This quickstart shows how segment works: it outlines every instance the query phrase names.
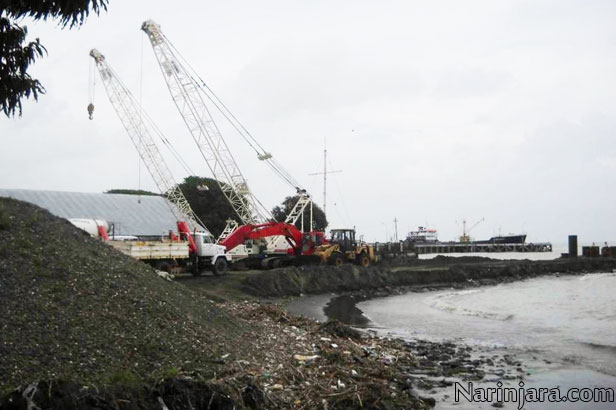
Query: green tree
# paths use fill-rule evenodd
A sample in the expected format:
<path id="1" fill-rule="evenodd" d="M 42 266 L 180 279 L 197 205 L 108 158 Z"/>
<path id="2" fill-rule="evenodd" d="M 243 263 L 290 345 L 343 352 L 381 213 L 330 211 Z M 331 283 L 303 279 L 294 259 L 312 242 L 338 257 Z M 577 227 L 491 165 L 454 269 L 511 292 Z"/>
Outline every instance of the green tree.
<path id="1" fill-rule="evenodd" d="M 217 181 L 213 179 L 194 176 L 190 176 L 185 178 L 179 186 L 194 212 L 204 223 L 216 238 L 222 232 L 228 219 L 234 219 L 239 222 L 237 215 L 223 193 Z"/>
<path id="2" fill-rule="evenodd" d="M 300 196 L 287 196 L 280 206 L 277 206 L 272 209 L 272 216 L 279 221 L 284 221 L 287 216 L 291 211 L 298 200 Z M 313 203 L 313 219 L 314 225 L 313 230 L 324 231 L 328 224 L 325 214 L 321 208 L 317 204 Z M 303 216 L 304 230 L 310 230 L 310 211 L 308 206 L 305 210 Z M 295 225 L 298 229 L 301 229 L 302 218 L 299 217 Z"/>
<path id="3" fill-rule="evenodd" d="M 28 73 L 28 68 L 38 57 L 42 57 L 47 51 L 38 38 L 26 43 L 27 27 L 18 25 L 15 20 L 27 17 L 37 20 L 46 20 L 50 18 L 58 21 L 62 28 L 82 25 L 91 11 L 97 14 L 102 10 L 107 10 L 108 0 L 64 0 L 60 1 L 42 0 L 0 0 L 0 108 L 7 117 L 15 116 L 16 111 L 20 117 L 22 113 L 22 99 L 32 97 L 38 101 L 38 94 L 44 94 L 45 90 L 39 80 L 32 78 Z"/>

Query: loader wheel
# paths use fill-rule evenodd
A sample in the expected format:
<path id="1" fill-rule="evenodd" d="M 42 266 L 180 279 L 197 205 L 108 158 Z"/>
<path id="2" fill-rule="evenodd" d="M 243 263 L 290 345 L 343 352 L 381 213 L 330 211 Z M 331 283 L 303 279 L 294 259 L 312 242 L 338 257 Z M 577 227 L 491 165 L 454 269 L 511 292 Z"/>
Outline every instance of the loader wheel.
<path id="1" fill-rule="evenodd" d="M 367 267 L 370 266 L 370 259 L 368 255 L 366 253 L 362 252 L 357 256 L 356 260 L 359 265 L 363 267 Z"/>
<path id="2" fill-rule="evenodd" d="M 330 265 L 334 266 L 339 267 L 343 264 L 344 260 L 343 255 L 339 252 L 334 252 L 330 257 L 328 261 Z"/>
<path id="3" fill-rule="evenodd" d="M 219 257 L 215 262 L 212 268 L 213 274 L 217 276 L 222 275 L 224 274 L 227 268 L 227 262 L 225 258 Z"/>

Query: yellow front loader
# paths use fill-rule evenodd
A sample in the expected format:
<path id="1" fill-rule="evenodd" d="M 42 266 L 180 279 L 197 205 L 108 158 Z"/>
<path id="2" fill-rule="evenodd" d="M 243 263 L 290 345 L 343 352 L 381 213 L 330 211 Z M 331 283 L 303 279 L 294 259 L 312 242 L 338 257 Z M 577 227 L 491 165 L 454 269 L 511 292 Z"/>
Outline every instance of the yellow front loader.
<path id="1" fill-rule="evenodd" d="M 330 243 L 316 248 L 314 254 L 320 257 L 321 261 L 338 267 L 347 262 L 355 263 L 363 267 L 367 267 L 376 262 L 376 257 L 374 247 L 361 241 L 355 241 L 355 229 L 333 229 L 331 233 Z"/>

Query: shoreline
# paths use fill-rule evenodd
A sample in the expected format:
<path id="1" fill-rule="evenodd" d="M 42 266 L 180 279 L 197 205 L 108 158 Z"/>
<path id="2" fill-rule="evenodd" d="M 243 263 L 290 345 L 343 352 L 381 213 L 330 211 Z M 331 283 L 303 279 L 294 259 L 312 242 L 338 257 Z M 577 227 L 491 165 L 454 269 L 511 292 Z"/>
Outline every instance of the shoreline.
<path id="1" fill-rule="evenodd" d="M 307 296 L 306 299 L 316 299 L 324 302 L 321 306 L 327 320 L 339 320 L 360 330 L 365 333 L 384 340 L 392 339 L 401 341 L 419 361 L 419 366 L 412 369 L 406 369 L 406 375 L 424 398 L 429 397 L 436 409 L 456 409 L 494 408 L 490 402 L 483 407 L 469 403 L 453 403 L 454 383 L 464 384 L 472 381 L 475 387 L 484 388 L 494 387 L 499 380 L 506 386 L 515 386 L 519 381 L 526 382 L 531 372 L 525 361 L 519 359 L 516 353 L 505 350 L 490 349 L 485 347 L 473 346 L 449 340 L 433 341 L 417 338 L 405 338 L 381 331 L 370 325 L 370 320 L 363 315 L 363 320 L 357 320 L 360 310 L 354 304 L 369 298 L 352 291 L 352 294 Z M 349 317 L 329 316 L 332 312 L 343 312 L 353 305 L 354 324 L 343 321 Z M 514 409 L 503 403 L 501 407 L 497 402 L 496 406 L 509 409 Z M 293 308 L 293 314 L 299 314 L 303 316 L 301 311 Z M 384 297 L 380 292 L 377 297 Z M 342 300 L 342 306 L 338 305 Z"/>
<path id="2" fill-rule="evenodd" d="M 483 285 L 515 281 L 552 274 L 566 275 L 599 272 L 610 272 L 616 269 L 616 258 L 562 258 L 551 260 L 532 261 L 528 260 L 499 260 L 470 256 L 458 258 L 439 256 L 432 259 L 402 259 L 365 268 L 350 264 L 337 268 L 326 266 L 309 266 L 284 268 L 258 272 L 245 276 L 238 285 L 242 292 L 258 298 L 281 298 L 306 294 L 385 291 L 389 292 L 393 289 L 429 288 Z"/>
<path id="3" fill-rule="evenodd" d="M 449 386 L 452 377 L 469 380 L 489 378 L 517 378 L 527 369 L 510 357 L 474 357 L 467 348 L 453 344 L 415 343 L 361 332 L 336 321 L 322 323 L 288 314 L 271 302 L 296 294 L 386 288 L 420 284 L 434 286 L 444 283 L 470 283 L 497 277 L 509 280 L 554 272 L 587 272 L 616 268 L 616 260 L 598 258 L 543 262 L 504 262 L 475 257 L 439 258 L 430 261 L 402 260 L 362 269 L 356 265 L 297 267 L 266 271 L 236 272 L 223 276 L 182 277 L 175 281 L 164 280 L 150 267 L 116 251 L 42 209 L 26 203 L 0 198 L 0 215 L 13 223 L 0 225 L 0 277 L 2 342 L 0 346 L 0 407 L 11 409 L 46 408 L 167 408 L 171 410 L 193 406 L 216 409 L 319 408 L 428 409 L 436 403 L 432 393 L 437 383 Z"/>
<path id="4" fill-rule="evenodd" d="M 361 302 L 373 299 L 412 293 L 420 293 L 451 289 L 459 290 L 492 286 L 523 281 L 530 279 L 551 277 L 572 276 L 580 276 L 590 274 L 600 274 L 605 272 L 566 272 L 564 273 L 547 273 L 542 275 L 521 277 L 515 276 L 485 278 L 477 280 L 470 278 L 465 282 L 441 282 L 426 284 L 393 286 L 387 286 L 380 288 L 373 288 L 317 294 L 298 295 L 278 299 L 285 309 L 288 304 L 306 297 L 314 298 L 327 296 L 328 300 L 323 306 L 323 314 L 314 319 L 319 320 L 333 318 L 351 326 L 368 327 L 370 321 L 356 305 Z M 313 316 L 316 311 L 312 311 Z"/>
<path id="5" fill-rule="evenodd" d="M 528 388 L 534 386 L 550 388 L 557 386 L 564 390 L 583 386 L 605 387 L 616 386 L 616 377 L 544 350 L 536 351 L 532 348 L 523 348 L 490 346 L 451 339 L 426 339 L 421 337 L 403 336 L 386 328 L 380 328 L 356 305 L 366 300 L 412 293 L 434 292 L 449 289 L 467 289 L 515 282 L 515 280 L 486 280 L 463 283 L 413 286 L 346 292 L 338 294 L 307 296 L 306 299 L 320 298 L 323 316 L 328 319 L 335 319 L 382 337 L 401 338 L 411 345 L 419 346 L 411 350 L 418 356 L 427 355 L 439 359 L 439 353 L 444 347 L 451 346 L 468 349 L 473 364 L 484 372 L 484 376 L 474 381 L 475 388 L 493 387 L 498 380 L 506 387 L 517 388 L 517 381 L 523 381 Z M 484 407 L 452 402 L 452 386 L 447 384 L 431 385 L 431 393 L 439 409 L 492 408 L 491 403 Z M 532 408 L 545 409 L 576 409 L 575 402 L 568 405 L 561 403 L 534 403 Z M 593 403 L 590 409 L 608 409 L 614 403 Z M 585 273 L 570 273 L 565 275 L 557 274 L 542 275 L 541 278 L 587 275 Z M 509 403 L 493 406 L 513 409 L 518 407 Z M 295 314 L 302 314 L 295 304 L 290 310 Z M 312 305 L 312 311 L 303 310 L 311 315 L 317 308 Z M 298 300 L 305 299 L 300 298 L 290 302 L 287 308 Z M 456 381 L 468 381 L 467 377 Z"/>

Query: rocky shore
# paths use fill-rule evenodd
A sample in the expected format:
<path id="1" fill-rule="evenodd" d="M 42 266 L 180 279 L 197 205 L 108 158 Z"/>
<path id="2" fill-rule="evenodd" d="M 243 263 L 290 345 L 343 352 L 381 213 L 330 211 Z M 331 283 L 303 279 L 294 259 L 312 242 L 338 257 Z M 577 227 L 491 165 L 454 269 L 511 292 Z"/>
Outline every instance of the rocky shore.
<path id="1" fill-rule="evenodd" d="M 386 409 L 429 408 L 432 400 L 421 398 L 406 370 L 420 367 L 418 359 L 402 341 L 379 339 L 334 322 L 323 324 L 289 315 L 276 306 L 258 301 L 226 301 L 223 294 L 214 301 L 206 292 L 160 278 L 152 269 L 91 238 L 67 222 L 29 204 L 0 198 L 0 377 L 0 409 L 60 408 L 67 409 L 169 409 L 208 408 L 212 409 L 365 408 Z"/>
<path id="2" fill-rule="evenodd" d="M 614 260 L 602 259 L 544 263 L 465 260 L 408 261 L 365 269 L 353 265 L 338 269 L 322 266 L 254 272 L 234 272 L 222 278 L 205 276 L 170 282 L 158 277 L 152 269 L 121 254 L 38 207 L 0 197 L 0 385 L 0 409 L 60 408 L 65 409 L 266 409 L 425 409 L 435 405 L 434 388 L 450 386 L 453 380 L 512 380 L 525 377 L 525 366 L 509 356 L 488 357 L 451 343 L 407 342 L 397 339 L 379 338 L 369 332 L 360 332 L 338 322 L 322 323 L 288 314 L 279 306 L 266 299 L 308 293 L 373 290 L 388 292 L 395 287 L 477 283 L 490 280 L 509 280 L 547 273 L 614 269 Z"/>

